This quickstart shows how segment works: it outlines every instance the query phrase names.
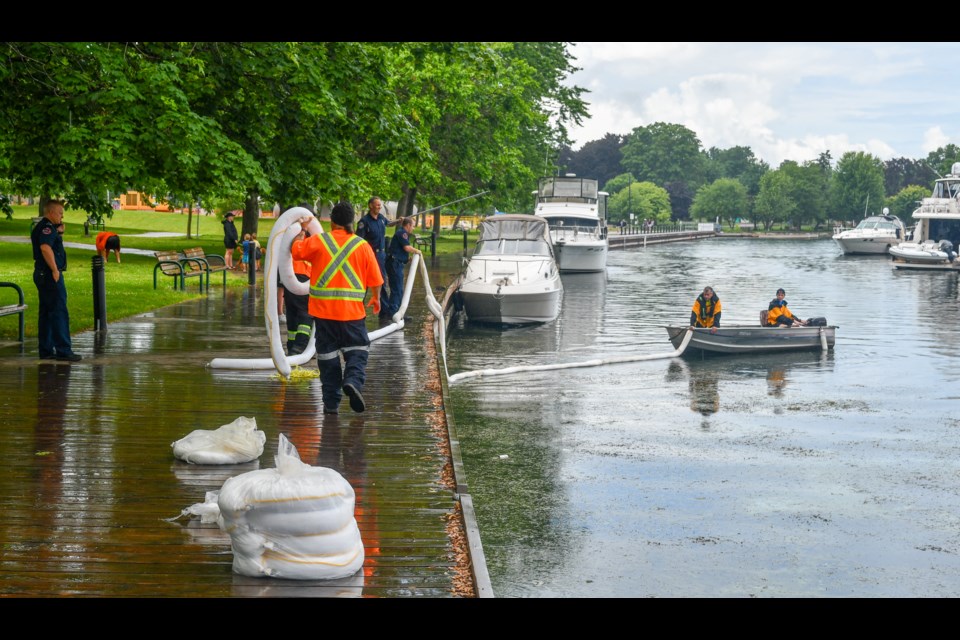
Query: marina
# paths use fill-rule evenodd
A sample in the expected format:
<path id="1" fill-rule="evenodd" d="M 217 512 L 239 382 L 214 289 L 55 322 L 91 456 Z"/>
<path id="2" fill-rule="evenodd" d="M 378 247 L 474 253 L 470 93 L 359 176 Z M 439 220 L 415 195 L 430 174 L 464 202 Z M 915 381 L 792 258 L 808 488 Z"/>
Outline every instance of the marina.
<path id="1" fill-rule="evenodd" d="M 942 319 L 960 312 L 957 273 L 893 271 L 888 257 L 842 256 L 831 238 L 793 240 L 718 238 L 610 252 L 607 274 L 564 274 L 564 310 L 554 323 L 500 332 L 468 325 L 450 327 L 448 354 L 449 374 L 523 366 L 521 373 L 465 379 L 450 384 L 447 416 L 457 429 L 494 593 L 503 598 L 606 597 L 955 597 L 960 594 L 960 565 L 953 514 L 960 510 L 956 394 L 960 371 L 954 350 L 960 327 Z M 686 323 L 694 297 L 706 284 L 715 288 L 724 304 L 723 324 L 757 325 L 757 314 L 779 287 L 785 287 L 794 314 L 826 317 L 838 327 L 835 348 L 697 359 L 663 358 L 614 364 L 614 359 L 674 351 L 663 326 Z M 595 359 L 608 364 L 536 371 L 538 365 L 581 364 Z"/>

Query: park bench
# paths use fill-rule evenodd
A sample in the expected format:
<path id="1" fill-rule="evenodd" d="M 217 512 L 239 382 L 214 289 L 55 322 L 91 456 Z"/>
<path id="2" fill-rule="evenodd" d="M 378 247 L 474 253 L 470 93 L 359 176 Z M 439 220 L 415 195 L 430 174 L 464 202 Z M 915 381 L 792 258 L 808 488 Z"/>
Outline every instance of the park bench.
<path id="1" fill-rule="evenodd" d="M 11 282 L 0 282 L 0 287 L 7 287 L 15 289 L 19 298 L 17 304 L 11 304 L 0 306 L 0 317 L 15 314 L 19 314 L 19 328 L 18 341 L 24 343 L 24 313 L 27 307 L 24 301 L 24 295 L 20 286 Z"/>
<path id="2" fill-rule="evenodd" d="M 154 269 L 154 289 L 157 289 L 157 278 L 158 272 L 174 278 L 174 289 L 185 290 L 185 279 L 189 277 L 198 276 L 200 284 L 200 291 L 203 292 L 204 276 L 207 272 L 201 262 L 195 258 L 187 258 L 174 250 L 154 252 L 158 261 Z"/>
<path id="3" fill-rule="evenodd" d="M 224 256 L 216 254 L 205 254 L 204 249 L 200 247 L 183 250 L 183 258 L 198 261 L 206 273 L 206 284 L 208 291 L 210 284 L 210 273 L 222 272 L 223 276 L 223 285 L 226 286 L 227 271 L 231 269 L 226 265 Z"/>

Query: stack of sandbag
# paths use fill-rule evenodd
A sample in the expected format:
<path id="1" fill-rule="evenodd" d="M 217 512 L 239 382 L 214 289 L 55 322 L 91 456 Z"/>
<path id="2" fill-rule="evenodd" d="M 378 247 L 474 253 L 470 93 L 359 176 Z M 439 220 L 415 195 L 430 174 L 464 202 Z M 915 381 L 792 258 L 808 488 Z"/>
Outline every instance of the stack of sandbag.
<path id="1" fill-rule="evenodd" d="M 294 446 L 281 433 L 275 468 L 251 471 L 229 479 L 223 484 L 218 497 L 220 527 L 230 535 L 234 557 L 233 570 L 240 575 L 296 579 L 333 579 L 351 576 L 362 567 L 364 560 L 363 544 L 354 515 L 355 493 L 350 484 L 337 472 L 328 468 L 311 466 L 302 462 Z"/>
<path id="2" fill-rule="evenodd" d="M 263 452 L 266 436 L 262 431 L 258 431 L 255 418 L 249 418 L 240 416 L 231 423 L 222 426 L 215 430 L 195 430 L 183 438 L 172 443 L 174 457 L 189 463 L 202 464 L 236 464 L 250 461 L 259 457 Z"/>

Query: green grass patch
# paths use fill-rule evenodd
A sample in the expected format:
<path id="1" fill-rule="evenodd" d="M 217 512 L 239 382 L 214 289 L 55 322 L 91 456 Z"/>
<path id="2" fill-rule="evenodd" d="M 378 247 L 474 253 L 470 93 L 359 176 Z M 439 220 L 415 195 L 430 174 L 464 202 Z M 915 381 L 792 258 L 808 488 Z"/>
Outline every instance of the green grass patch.
<path id="1" fill-rule="evenodd" d="M 208 254 L 224 255 L 222 225 L 220 216 L 199 216 L 199 235 L 197 235 L 197 214 L 193 216 L 191 238 L 187 238 L 187 214 L 144 211 L 116 211 L 111 219 L 106 220 L 106 228 L 121 236 L 121 263 L 117 264 L 111 252 L 104 268 L 107 324 L 162 307 L 200 297 L 198 277 L 186 278 L 186 291 L 173 290 L 173 278 L 157 273 L 157 286 L 154 290 L 154 271 L 157 261 L 154 257 L 137 255 L 123 251 L 130 248 L 152 251 L 184 249 L 199 246 Z M 90 250 L 67 247 L 68 269 L 65 273 L 71 334 L 92 329 L 94 325 L 92 257 L 96 255 L 93 247 L 95 232 L 88 236 L 83 233 L 84 212 L 68 210 L 65 214 L 64 242 L 90 245 Z M 33 268 L 32 249 L 29 242 L 0 241 L 0 281 L 14 282 L 23 289 L 28 308 L 25 314 L 25 335 L 36 338 L 38 305 L 37 291 L 32 279 Z M 13 220 L 0 219 L 0 236 L 29 238 L 32 217 L 37 216 L 37 206 L 15 206 Z M 458 253 L 463 249 L 463 231 L 442 231 L 435 244 L 438 255 Z M 0 317 L 0 341 L 17 340 L 17 316 Z M 227 272 L 227 287 L 240 289 L 249 286 L 247 273 Z M 258 237 L 265 249 L 275 219 L 261 218 L 258 223 Z M 0 287 L 0 306 L 17 302 L 15 291 Z M 220 295 L 223 275 L 216 273 L 210 277 L 211 295 Z M 176 237 L 143 237 L 139 235 L 151 232 L 179 233 Z M 468 246 L 471 251 L 478 236 L 476 231 L 468 234 Z M 415 229 L 415 233 L 429 237 L 430 232 Z M 258 274 L 257 287 L 263 287 L 262 274 Z M 388 228 L 388 240 L 393 234 L 393 228 Z M 241 258 L 236 254 L 234 263 L 239 264 Z M 235 222 L 240 230 L 240 219 Z"/>

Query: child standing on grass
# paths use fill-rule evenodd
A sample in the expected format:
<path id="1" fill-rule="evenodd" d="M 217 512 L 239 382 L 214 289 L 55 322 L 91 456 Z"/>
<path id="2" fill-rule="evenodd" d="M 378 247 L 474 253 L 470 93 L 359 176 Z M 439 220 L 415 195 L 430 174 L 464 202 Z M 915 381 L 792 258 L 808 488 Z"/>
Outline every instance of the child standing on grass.
<path id="1" fill-rule="evenodd" d="M 251 235 L 251 240 L 254 246 L 253 250 L 255 254 L 255 267 L 257 272 L 261 271 L 262 248 L 259 242 L 255 233 Z"/>
<path id="2" fill-rule="evenodd" d="M 250 232 L 243 235 L 243 241 L 241 246 L 242 250 L 242 254 L 241 261 L 242 259 L 241 270 L 243 273 L 247 273 L 249 260 L 249 249 L 252 241 Z"/>

